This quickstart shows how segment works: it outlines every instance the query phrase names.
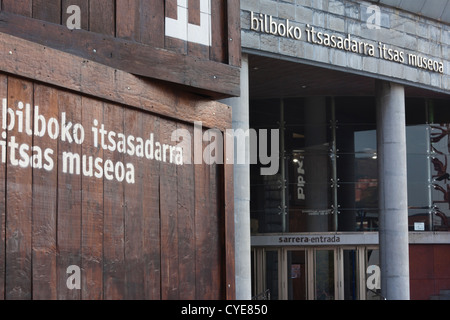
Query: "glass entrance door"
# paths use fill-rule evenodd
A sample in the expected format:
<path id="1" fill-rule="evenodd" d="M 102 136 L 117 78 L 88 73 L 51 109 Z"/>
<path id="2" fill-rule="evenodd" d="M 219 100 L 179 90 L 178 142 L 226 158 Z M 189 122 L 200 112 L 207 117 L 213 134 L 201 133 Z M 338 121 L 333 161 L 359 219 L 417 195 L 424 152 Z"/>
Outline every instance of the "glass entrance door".
<path id="1" fill-rule="evenodd" d="M 307 261 L 306 250 L 288 250 L 287 253 L 287 278 L 288 300 L 307 300 L 308 296 L 307 287 L 308 270 Z"/>
<path id="2" fill-rule="evenodd" d="M 383 298 L 379 295 L 380 287 L 378 249 L 364 246 L 357 246 L 353 247 L 343 247 L 325 248 L 321 247 L 287 248 L 254 248 L 252 261 L 253 267 L 253 293 L 255 297 L 269 297 L 274 300 L 367 300 Z"/>
<path id="3" fill-rule="evenodd" d="M 315 300 L 335 300 L 336 296 L 336 272 L 335 249 L 315 249 L 314 274 Z"/>

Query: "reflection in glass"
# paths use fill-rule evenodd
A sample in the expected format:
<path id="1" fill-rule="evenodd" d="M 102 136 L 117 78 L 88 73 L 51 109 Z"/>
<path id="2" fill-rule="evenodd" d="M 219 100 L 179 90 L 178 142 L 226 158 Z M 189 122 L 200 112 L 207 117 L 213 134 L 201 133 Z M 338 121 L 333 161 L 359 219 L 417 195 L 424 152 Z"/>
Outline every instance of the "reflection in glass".
<path id="1" fill-rule="evenodd" d="M 379 251 L 378 249 L 374 250 L 366 250 L 366 282 L 365 280 L 366 287 L 366 300 L 383 300 L 381 293 L 381 277 L 380 270 Z"/>
<path id="2" fill-rule="evenodd" d="M 288 300 L 307 300 L 306 279 L 307 275 L 306 264 L 306 260 L 305 251 L 287 251 L 287 258 L 288 262 L 287 266 L 288 284 Z"/>
<path id="3" fill-rule="evenodd" d="M 278 267 L 279 269 L 278 252 L 276 251 L 267 251 L 266 254 L 266 289 L 269 290 L 271 299 L 275 300 L 279 300 L 278 279 Z"/>
<path id="4" fill-rule="evenodd" d="M 357 250 L 343 250 L 343 255 L 344 277 L 344 300 L 358 300 L 358 286 L 357 279 L 358 275 L 357 256 Z"/>
<path id="5" fill-rule="evenodd" d="M 283 169 L 273 176 L 260 176 L 258 165 L 252 165 L 251 200 L 252 232 L 316 232 L 339 231 L 376 231 L 378 227 L 378 171 L 375 100 L 369 97 L 343 97 L 331 98 L 318 97 L 285 99 L 283 103 L 278 100 L 253 101 L 251 109 L 252 128 L 280 128 L 280 139 Z M 409 203 L 409 229 L 417 231 L 425 230 L 448 231 L 450 227 L 450 170 L 449 166 L 450 146 L 450 111 L 448 101 L 417 99 L 406 99 L 407 172 L 408 180 L 407 188 Z"/>
<path id="6" fill-rule="evenodd" d="M 330 250 L 317 250 L 315 256 L 315 296 L 316 300 L 334 300 L 335 296 L 334 285 L 334 251 Z"/>

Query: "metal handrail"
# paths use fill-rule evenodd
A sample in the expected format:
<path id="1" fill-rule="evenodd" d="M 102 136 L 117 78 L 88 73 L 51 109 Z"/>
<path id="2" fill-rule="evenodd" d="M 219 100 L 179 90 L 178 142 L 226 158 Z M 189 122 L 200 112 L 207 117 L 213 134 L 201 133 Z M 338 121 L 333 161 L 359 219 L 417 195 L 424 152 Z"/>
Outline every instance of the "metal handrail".
<path id="1" fill-rule="evenodd" d="M 251 300 L 270 300 L 270 289 L 267 289 L 267 290 L 252 297 Z"/>
<path id="2" fill-rule="evenodd" d="M 371 289 L 366 289 L 369 291 L 382 298 L 382 300 L 386 300 L 388 299 L 379 293 Z"/>

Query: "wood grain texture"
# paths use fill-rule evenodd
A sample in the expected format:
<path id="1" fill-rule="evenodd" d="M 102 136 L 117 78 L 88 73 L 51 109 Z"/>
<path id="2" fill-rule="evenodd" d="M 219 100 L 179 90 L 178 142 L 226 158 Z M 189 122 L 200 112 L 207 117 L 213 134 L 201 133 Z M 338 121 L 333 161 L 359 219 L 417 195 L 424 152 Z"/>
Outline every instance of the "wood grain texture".
<path id="1" fill-rule="evenodd" d="M 104 282 L 105 291 L 104 297 L 109 300 L 124 299 L 126 290 L 125 263 L 125 216 L 124 183 L 120 183 L 108 180 L 104 180 L 104 185 Z M 108 124 L 108 129 L 117 132 L 123 132 L 124 128 L 123 115 L 123 110 L 115 105 L 111 104 L 105 104 L 104 109 L 103 118 L 98 120 L 98 127 L 102 123 Z M 108 150 L 104 150 L 103 156 L 104 160 L 109 159 L 114 162 L 123 161 L 123 154 Z"/>
<path id="2" fill-rule="evenodd" d="M 6 272 L 5 276 L 6 282 L 5 287 L 7 299 L 13 299 L 17 300 L 26 299 L 31 299 L 32 295 L 32 209 L 32 167 L 22 168 L 18 167 L 18 152 L 11 150 L 7 165 L 6 204 L 7 202 L 6 225 Z M 15 110 L 20 102 L 33 104 L 33 83 L 13 77 L 8 77 L 8 108 Z M 16 124 L 13 129 L 9 131 L 9 135 L 16 145 L 15 149 L 19 148 L 18 146 L 24 144 L 32 147 L 32 137 L 27 135 L 19 134 L 19 128 Z"/>
<path id="3" fill-rule="evenodd" d="M 231 108 L 215 101 L 210 98 L 236 94 L 239 87 L 239 68 L 227 64 L 228 53 L 184 43 L 173 43 L 186 50 L 183 56 L 167 49 L 168 42 L 163 35 L 164 6 L 162 1 L 90 0 L 12 1 L 5 0 L 0 18 L 0 98 L 8 98 L 8 106 L 16 111 L 20 101 L 31 104 L 32 116 L 79 125 L 84 129 L 84 141 L 80 143 L 46 135 L 40 137 L 19 132 L 17 126 L 5 133 L 7 142 L 14 136 L 16 144 L 54 150 L 49 155 L 54 169 L 16 165 L 10 145 L 4 163 L 0 162 L 0 299 L 213 299 L 232 298 L 234 287 L 228 286 L 234 273 L 233 237 L 232 200 L 229 179 L 231 168 L 219 165 L 191 164 L 194 155 L 186 150 L 184 165 L 170 164 L 170 150 L 163 145 L 175 146 L 179 141 L 172 141 L 172 134 L 177 128 L 194 137 L 194 122 L 201 121 L 205 128 L 218 128 L 220 133 L 231 126 Z M 160 146 L 161 160 L 154 154 L 149 158 L 102 145 L 95 130 L 103 126 L 108 131 L 123 133 L 128 137 L 151 139 L 153 152 Z M 130 164 L 135 168 L 133 183 L 106 177 L 104 169 L 101 177 L 94 176 L 96 159 L 104 166 L 106 162 Z M 80 5 L 83 30 L 69 31 L 65 26 L 67 15 L 65 10 L 69 4 Z M 212 10 L 221 17 L 221 27 L 213 31 L 218 42 L 226 32 L 226 2 L 216 2 Z M 81 270 L 81 289 L 68 289 L 68 266 L 79 266 Z M 79 172 L 67 172 L 67 153 L 80 156 Z M 207 143 L 196 144 L 190 139 L 188 149 L 202 153 Z M 195 7 L 200 2 L 190 1 L 192 23 L 198 23 Z M 158 74 L 166 74 L 162 81 L 141 77 L 143 72 L 148 77 Z M 142 30 L 156 30 L 152 34 Z M 229 46 L 223 42 L 217 46 Z"/>
<path id="4" fill-rule="evenodd" d="M 26 39 L 125 71 L 141 76 L 183 85 L 187 91 L 191 90 L 214 97 L 239 95 L 239 63 L 240 56 L 239 1 L 227 2 L 223 0 L 211 2 L 211 33 L 212 43 L 211 47 L 165 36 L 165 17 L 176 19 L 177 11 L 176 1 L 149 0 L 145 1 L 117 0 L 54 0 L 48 1 L 38 0 L 18 1 L 4 0 L 4 9 L 0 15 L 0 31 Z M 200 0 L 189 0 L 188 19 L 192 25 L 200 25 Z M 67 8 L 73 5 L 79 8 L 81 30 L 70 30 L 67 26 L 68 21 L 72 22 L 76 14 Z"/>
<path id="5" fill-rule="evenodd" d="M 6 214 L 6 157 L 3 157 L 3 152 L 6 150 L 3 150 L 2 155 L 2 161 L 0 161 L 0 300 L 5 300 L 5 282 L 6 254 L 5 240 Z M 7 75 L 0 74 L 0 97 L 7 97 L 8 79 Z M 6 133 L 5 135 L 6 139 L 7 137 Z M 5 161 L 4 163 L 3 158 Z"/>
<path id="6" fill-rule="evenodd" d="M 9 35 L 0 34 L 0 71 L 12 72 L 28 78 L 59 86 L 63 85 L 68 89 L 116 102 L 136 107 L 184 121 L 192 122 L 200 120 L 204 122 L 206 126 L 224 129 L 231 120 L 231 108 L 215 101 L 182 91 L 178 87 L 159 82 L 145 80 L 129 73 L 112 68 L 105 65 L 88 60 Z M 175 108 L 181 100 L 185 108 Z M 233 90 L 234 85 L 230 84 L 227 90 Z M 196 72 L 189 75 L 195 78 Z M 4 13 L 0 13 L 1 18 Z"/>
<path id="7" fill-rule="evenodd" d="M 125 212 L 125 264 L 126 266 L 125 273 L 127 285 L 126 299 L 130 299 L 134 300 L 145 296 L 145 287 L 143 283 L 145 263 L 143 247 L 144 221 L 143 203 L 145 196 L 145 189 L 143 189 L 143 177 L 144 169 L 147 159 L 128 154 L 124 154 L 124 163 L 130 164 L 134 167 L 136 180 L 135 184 L 128 184 L 124 190 Z M 124 127 L 122 131 L 127 136 L 137 137 L 143 133 L 145 126 L 142 121 L 142 117 L 138 111 L 134 110 L 124 109 L 123 121 Z"/>
<path id="8" fill-rule="evenodd" d="M 63 164 L 63 158 L 61 152 L 59 152 L 57 165 L 58 171 L 58 207 L 57 230 L 57 247 L 58 251 L 57 262 L 57 289 L 58 299 L 63 300 L 77 300 L 81 299 L 81 290 L 70 290 L 67 286 L 66 282 L 68 277 L 67 268 L 73 265 L 82 267 L 82 179 L 80 175 L 65 174 L 62 172 Z M 67 122 L 76 123 L 82 123 L 82 100 L 81 96 L 71 93 L 63 91 L 59 91 L 58 97 L 59 113 L 59 120 L 65 114 Z M 58 139 L 58 150 L 74 153 L 81 154 L 82 149 L 80 145 L 75 144 Z"/>
<path id="9" fill-rule="evenodd" d="M 159 180 L 160 196 L 161 238 L 161 298 L 165 300 L 176 300 L 180 298 L 179 285 L 179 250 L 178 246 L 179 242 L 178 225 L 177 194 L 177 167 L 169 164 L 167 160 L 160 163 L 160 175 Z M 171 134 L 176 128 L 176 123 L 167 121 L 160 121 L 160 135 L 161 143 L 169 143 Z M 167 154 L 163 149 L 161 157 L 167 159 Z"/>
<path id="10" fill-rule="evenodd" d="M 57 185 L 58 183 L 57 170 L 47 170 L 38 165 L 32 171 L 32 189 L 33 194 L 32 203 L 32 245 L 33 299 L 42 300 L 57 299 L 56 285 L 57 281 L 57 245 L 56 241 L 57 231 Z M 43 116 L 47 121 L 51 119 L 58 119 L 59 112 L 58 103 L 58 93 L 56 89 L 40 85 L 34 85 L 34 106 L 35 116 Z M 34 136 L 33 139 L 33 147 L 39 148 L 43 154 L 48 150 L 53 150 L 50 156 L 52 164 L 57 164 L 58 160 L 58 141 L 47 136 L 39 137 Z M 43 126 L 38 122 L 38 127 L 34 127 L 35 132 L 41 130 Z M 50 127 L 54 133 L 55 125 Z M 44 160 L 47 165 L 49 160 Z"/>
<path id="11" fill-rule="evenodd" d="M 156 161 L 149 161 L 147 160 L 143 166 L 142 171 L 142 187 L 145 192 L 142 202 L 143 218 L 143 234 L 142 236 L 144 272 L 143 278 L 145 293 L 145 299 L 157 300 L 161 298 L 161 244 L 160 213 L 160 186 L 159 182 L 160 176 L 160 163 Z M 159 141 L 160 137 L 160 118 L 141 112 L 140 117 L 142 118 L 143 126 L 142 134 L 145 139 L 149 138 L 152 132 L 155 140 Z"/>
<path id="12" fill-rule="evenodd" d="M 32 16 L 33 6 L 33 1 L 31 0 L 2 0 L 2 10 L 16 14 L 22 15 L 25 16 L 30 17 Z"/>
<path id="13" fill-rule="evenodd" d="M 99 158 L 103 159 L 103 149 L 98 146 L 94 145 L 94 133 L 90 128 L 94 127 L 94 120 L 102 119 L 103 113 L 103 102 L 84 97 L 82 97 L 81 123 L 84 128 L 85 137 L 81 150 L 80 157 L 86 157 L 86 161 L 82 160 L 81 168 L 82 194 L 82 223 L 81 238 L 82 256 L 81 267 L 83 271 L 81 294 L 83 300 L 99 300 L 103 299 L 103 249 L 104 237 L 103 239 L 104 210 L 103 206 L 104 200 L 103 180 L 95 178 L 94 174 L 95 168 L 95 159 Z"/>
<path id="14" fill-rule="evenodd" d="M 32 0 L 32 14 L 33 18 L 49 22 L 60 24 L 61 22 L 61 11 L 62 9 L 61 4 L 61 0 Z"/>
<path id="15" fill-rule="evenodd" d="M 187 147 L 183 152 L 185 159 L 185 164 L 181 166 L 177 167 L 177 180 L 178 184 L 177 193 L 177 204 L 178 220 L 177 218 L 179 239 L 178 249 L 180 253 L 179 262 L 179 275 L 180 299 L 187 300 L 192 300 L 196 298 L 195 286 L 196 284 L 196 274 L 191 271 L 196 269 L 196 224 L 200 222 L 195 220 L 195 191 L 193 155 L 191 151 L 193 148 L 193 140 L 188 138 L 194 136 L 194 131 L 192 127 L 178 122 L 177 127 L 180 133 L 180 137 L 179 142 L 185 142 Z"/>

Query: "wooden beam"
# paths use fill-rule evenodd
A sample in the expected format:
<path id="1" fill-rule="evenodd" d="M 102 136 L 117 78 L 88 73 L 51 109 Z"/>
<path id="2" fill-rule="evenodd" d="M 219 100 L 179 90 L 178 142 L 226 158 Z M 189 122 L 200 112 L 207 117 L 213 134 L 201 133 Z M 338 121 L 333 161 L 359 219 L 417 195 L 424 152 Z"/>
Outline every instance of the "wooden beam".
<path id="1" fill-rule="evenodd" d="M 190 123 L 201 121 L 205 127 L 223 130 L 230 127 L 231 119 L 231 107 L 218 102 L 179 90 L 175 87 L 161 82 L 144 79 L 123 71 L 119 70 L 63 52 L 12 36 L 0 33 L 0 71 L 14 74 L 27 78 L 118 103 Z"/>
<path id="2" fill-rule="evenodd" d="M 214 98 L 220 98 L 224 96 L 236 96 L 240 95 L 239 79 L 239 68 L 227 64 L 206 60 L 143 44 L 83 30 L 70 30 L 64 26 L 59 25 L 5 12 L 0 12 L 0 32 L 19 37 L 43 45 L 66 52 L 140 76 L 162 80 L 186 86 L 184 90 L 190 90 L 200 92 Z"/>
<path id="3" fill-rule="evenodd" d="M 228 30 L 228 57 L 230 65 L 240 67 L 241 65 L 241 44 L 240 11 L 240 0 L 227 0 Z"/>
<path id="4" fill-rule="evenodd" d="M 227 163 L 227 154 L 234 151 L 226 148 L 234 148 L 231 146 L 227 146 L 227 143 L 224 143 L 224 163 L 222 167 L 222 177 L 223 181 L 221 182 L 223 190 L 221 193 L 223 197 L 221 207 L 223 211 L 224 223 L 225 256 L 224 258 L 226 263 L 224 279 L 225 277 L 225 298 L 228 300 L 236 300 L 235 268 L 235 226 L 234 219 L 235 221 L 234 213 L 234 174 L 233 164 Z M 225 133 L 224 139 L 230 138 Z"/>

